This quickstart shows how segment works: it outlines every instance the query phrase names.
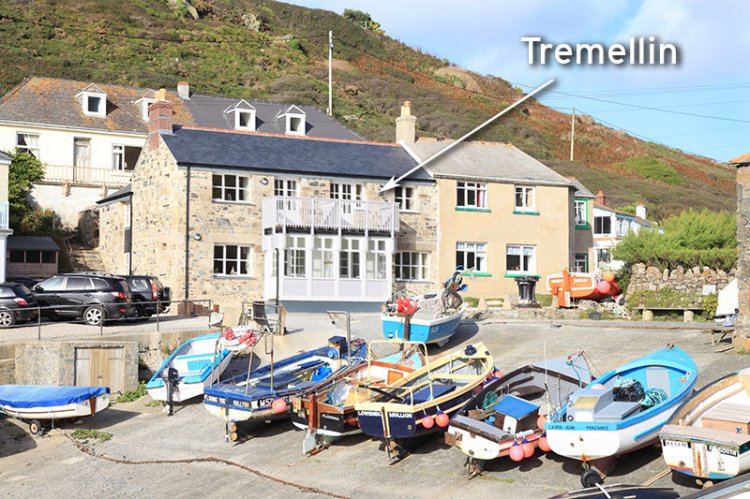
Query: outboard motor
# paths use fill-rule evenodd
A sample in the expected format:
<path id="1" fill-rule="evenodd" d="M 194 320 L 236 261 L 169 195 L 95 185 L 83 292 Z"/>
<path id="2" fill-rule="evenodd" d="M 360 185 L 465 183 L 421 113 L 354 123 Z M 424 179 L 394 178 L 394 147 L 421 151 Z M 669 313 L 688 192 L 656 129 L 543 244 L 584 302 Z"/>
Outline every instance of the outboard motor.
<path id="1" fill-rule="evenodd" d="M 170 416 L 173 414 L 173 393 L 178 384 L 179 378 L 179 373 L 177 369 L 173 367 L 169 367 L 162 372 L 162 378 L 165 384 L 167 393 L 167 415 Z"/>

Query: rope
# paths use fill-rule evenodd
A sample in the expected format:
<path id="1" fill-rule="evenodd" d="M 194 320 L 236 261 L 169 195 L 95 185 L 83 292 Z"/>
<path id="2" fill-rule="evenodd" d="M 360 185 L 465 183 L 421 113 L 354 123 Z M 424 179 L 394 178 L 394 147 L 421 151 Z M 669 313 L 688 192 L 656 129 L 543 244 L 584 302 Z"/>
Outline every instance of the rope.
<path id="1" fill-rule="evenodd" d="M 269 480 L 287 486 L 295 488 L 303 492 L 317 494 L 338 499 L 349 499 L 348 496 L 343 496 L 314 487 L 296 483 L 278 478 L 230 460 L 211 456 L 183 459 L 165 459 L 143 460 L 135 460 L 121 459 L 97 453 L 85 446 L 68 435 L 66 435 L 80 451 L 92 457 L 119 464 L 138 465 L 165 464 L 218 463 L 237 468 L 255 475 L 260 478 Z"/>

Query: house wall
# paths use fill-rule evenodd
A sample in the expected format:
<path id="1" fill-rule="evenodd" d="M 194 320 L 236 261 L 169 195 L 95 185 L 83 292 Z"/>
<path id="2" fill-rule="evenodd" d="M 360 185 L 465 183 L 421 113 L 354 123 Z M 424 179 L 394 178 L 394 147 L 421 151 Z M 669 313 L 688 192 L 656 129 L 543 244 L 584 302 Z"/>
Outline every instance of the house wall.
<path id="1" fill-rule="evenodd" d="M 539 293 L 544 293 L 544 281 L 547 275 L 560 272 L 571 264 L 573 245 L 571 223 L 573 223 L 572 191 L 567 187 L 536 186 L 536 208 L 538 215 L 514 214 L 515 194 L 515 184 L 487 183 L 487 211 L 460 211 L 456 209 L 456 179 L 439 178 L 437 182 L 439 198 L 440 230 L 439 253 L 439 271 L 441 276 L 448 276 L 456 266 L 456 242 L 483 242 L 487 244 L 487 275 L 479 275 L 463 280 L 469 287 L 468 296 L 498 297 L 517 293 L 517 286 L 512 276 L 517 274 L 506 270 L 506 244 L 534 245 L 536 249 L 536 274 L 540 276 Z"/>
<path id="2" fill-rule="evenodd" d="M 99 253 L 104 269 L 108 272 L 118 274 L 127 274 L 129 269 L 124 244 L 124 230 L 128 216 L 129 202 L 122 201 L 109 204 L 99 208 Z"/>
<path id="3" fill-rule="evenodd" d="M 61 224 L 66 227 L 72 229 L 77 227 L 83 212 L 95 206 L 97 201 L 113 190 L 112 188 L 88 186 L 49 184 L 34 184 L 27 199 L 32 205 L 40 208 L 53 210 L 58 217 Z"/>
<path id="4" fill-rule="evenodd" d="M 587 201 L 587 223 L 579 226 L 575 226 L 574 233 L 574 253 L 579 254 L 588 254 L 588 271 L 592 273 L 595 269 L 595 259 L 593 233 L 593 218 L 594 214 L 593 203 L 593 199 L 580 199 Z"/>
<path id="5" fill-rule="evenodd" d="M 29 277 L 46 278 L 58 273 L 58 267 L 57 263 L 15 263 L 7 262 L 7 278 L 20 277 Z"/>

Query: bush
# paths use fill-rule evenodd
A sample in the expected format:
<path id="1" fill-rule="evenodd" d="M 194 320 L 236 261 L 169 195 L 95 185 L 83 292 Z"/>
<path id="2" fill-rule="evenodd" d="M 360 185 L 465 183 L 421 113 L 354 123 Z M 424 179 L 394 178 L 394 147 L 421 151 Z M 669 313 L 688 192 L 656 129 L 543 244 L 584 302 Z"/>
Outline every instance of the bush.
<path id="1" fill-rule="evenodd" d="M 614 165 L 620 168 L 638 174 L 641 178 L 659 181 L 674 185 L 682 183 L 682 179 L 675 169 L 671 166 L 658 160 L 648 156 L 632 158 L 624 162 L 618 163 Z"/>
<path id="2" fill-rule="evenodd" d="M 345 9 L 342 16 L 354 22 L 364 29 L 380 33 L 384 32 L 380 28 L 380 23 L 375 22 L 368 13 L 359 10 Z"/>
<path id="3" fill-rule="evenodd" d="M 121 403 L 132 402 L 138 400 L 143 397 L 147 394 L 145 383 L 141 382 L 136 389 L 128 392 L 122 393 L 115 401 L 115 403 Z"/>
<path id="4" fill-rule="evenodd" d="M 27 201 L 27 197 L 32 188 L 33 183 L 40 180 L 44 177 L 44 169 L 41 162 L 31 154 L 17 149 L 12 156 L 11 164 L 9 169 L 8 186 L 8 197 L 10 212 L 10 226 L 14 229 L 20 229 L 22 220 L 33 212 L 33 209 Z"/>

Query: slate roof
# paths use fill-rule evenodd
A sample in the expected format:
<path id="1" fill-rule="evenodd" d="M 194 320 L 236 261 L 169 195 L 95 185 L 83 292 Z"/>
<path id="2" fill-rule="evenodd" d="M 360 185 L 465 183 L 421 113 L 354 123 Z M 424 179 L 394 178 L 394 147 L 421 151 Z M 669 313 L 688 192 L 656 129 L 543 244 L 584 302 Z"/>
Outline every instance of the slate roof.
<path id="1" fill-rule="evenodd" d="M 153 98 L 153 89 L 96 83 L 97 87 L 107 94 L 107 118 L 84 115 L 77 95 L 92 85 L 88 82 L 42 77 L 29 77 L 0 99 L 0 122 L 7 122 L 61 126 L 86 129 L 136 133 L 144 135 L 148 133 L 148 122 L 142 119 L 142 108 L 139 100 L 145 97 Z M 167 91 L 167 99 L 174 103 L 174 113 L 175 125 L 194 125 L 213 128 L 234 129 L 234 115 L 224 111 L 238 104 L 243 99 L 209 96 L 193 94 L 188 101 L 181 99 L 175 91 Z M 307 135 L 314 137 L 324 137 L 354 140 L 365 140 L 337 121 L 314 107 L 296 106 L 306 113 Z M 260 132 L 285 133 L 285 119 L 282 115 L 290 107 L 290 103 L 278 104 L 246 100 L 256 111 L 256 130 Z"/>
<path id="2" fill-rule="evenodd" d="M 96 204 L 103 206 L 117 201 L 127 197 L 132 193 L 131 184 L 127 184 L 127 185 L 112 193 L 96 201 Z"/>
<path id="3" fill-rule="evenodd" d="M 7 154 L 2 151 L 0 151 L 0 162 L 6 163 L 10 163 L 12 159 L 11 156 Z"/>
<path id="4" fill-rule="evenodd" d="M 572 186 L 571 181 L 558 174 L 540 162 L 510 144 L 482 142 L 463 142 L 429 164 L 426 168 L 436 177 L 462 178 L 466 177 L 501 182 L 526 183 L 538 185 L 547 185 Z M 408 147 L 423 161 L 449 145 L 452 141 L 420 140 Z"/>
<path id="5" fill-rule="evenodd" d="M 576 198 L 591 198 L 592 200 L 596 196 L 590 191 L 578 180 L 574 177 L 569 177 L 570 182 L 572 183 L 576 190 L 575 195 Z"/>
<path id="6" fill-rule="evenodd" d="M 406 151 L 395 144 L 269 135 L 250 132 L 227 132 L 185 127 L 179 129 L 172 135 L 163 135 L 162 138 L 180 166 L 192 166 L 241 169 L 256 172 L 305 174 L 357 178 L 387 179 L 404 174 L 418 163 Z M 420 169 L 409 179 L 428 181 L 432 178 Z"/>
<path id="7" fill-rule="evenodd" d="M 51 237 L 45 236 L 27 236 L 9 235 L 7 241 L 7 248 L 10 250 L 33 250 L 56 251 L 60 251 L 60 247 L 58 245 Z"/>

